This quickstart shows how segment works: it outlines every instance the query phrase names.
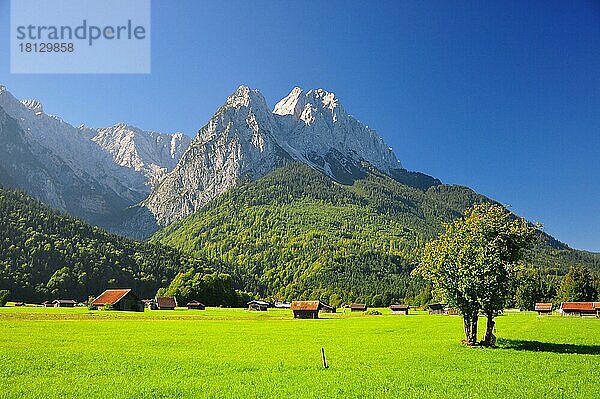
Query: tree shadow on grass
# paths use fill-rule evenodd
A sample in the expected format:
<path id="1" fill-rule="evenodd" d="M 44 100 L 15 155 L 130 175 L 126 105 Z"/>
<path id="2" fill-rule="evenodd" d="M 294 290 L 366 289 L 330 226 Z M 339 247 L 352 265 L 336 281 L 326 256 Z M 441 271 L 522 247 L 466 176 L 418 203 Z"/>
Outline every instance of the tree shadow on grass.
<path id="1" fill-rule="evenodd" d="M 600 345 L 590 345 L 568 344 L 551 343 L 535 341 L 503 339 L 499 338 L 497 342 L 497 347 L 503 349 L 510 349 L 522 351 L 543 352 L 573 354 L 577 354 L 600 355 Z"/>

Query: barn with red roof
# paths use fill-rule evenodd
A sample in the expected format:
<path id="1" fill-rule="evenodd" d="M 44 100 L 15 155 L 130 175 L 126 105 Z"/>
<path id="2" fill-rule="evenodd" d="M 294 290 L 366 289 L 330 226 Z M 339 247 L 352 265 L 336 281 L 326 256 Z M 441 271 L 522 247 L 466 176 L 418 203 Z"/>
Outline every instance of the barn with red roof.
<path id="1" fill-rule="evenodd" d="M 563 302 L 561 304 L 560 311 L 563 316 L 581 316 L 579 317 L 591 316 L 600 317 L 600 302 Z"/>
<path id="2" fill-rule="evenodd" d="M 142 312 L 144 311 L 144 307 L 143 303 L 138 296 L 133 293 L 132 289 L 107 289 L 91 303 L 94 307 L 107 309 L 108 308 L 115 310 L 128 311 L 135 311 Z"/>

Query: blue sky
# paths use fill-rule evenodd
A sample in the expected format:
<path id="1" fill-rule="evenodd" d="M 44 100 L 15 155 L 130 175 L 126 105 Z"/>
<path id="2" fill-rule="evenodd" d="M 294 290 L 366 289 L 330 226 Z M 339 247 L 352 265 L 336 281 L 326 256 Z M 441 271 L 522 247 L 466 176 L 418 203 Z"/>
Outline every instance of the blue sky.
<path id="1" fill-rule="evenodd" d="M 466 185 L 505 204 L 510 204 L 515 212 L 543 224 L 546 231 L 575 248 L 600 251 L 600 1 L 429 2 L 278 1 L 233 2 L 165 0 L 152 2 L 152 73 L 148 75 L 10 75 L 9 70 L 9 0 L 0 0 L 0 80 L 16 97 L 34 97 L 43 102 L 46 110 L 76 125 L 103 126 L 124 121 L 146 129 L 194 134 L 240 83 L 260 89 L 271 106 L 296 86 L 333 90 L 350 113 L 379 132 L 407 168 L 428 173 L 448 183 Z"/>

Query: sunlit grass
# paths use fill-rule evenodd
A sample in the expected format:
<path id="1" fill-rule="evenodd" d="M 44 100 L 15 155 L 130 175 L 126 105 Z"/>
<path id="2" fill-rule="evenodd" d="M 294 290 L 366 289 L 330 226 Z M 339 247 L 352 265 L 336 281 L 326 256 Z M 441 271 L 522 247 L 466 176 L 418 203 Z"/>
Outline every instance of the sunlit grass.
<path id="1" fill-rule="evenodd" d="M 293 320 L 290 310 L 270 310 L 266 312 L 249 312 L 245 310 L 209 308 L 205 311 L 147 311 L 143 314 L 99 311 L 90 312 L 84 308 L 73 309 L 0 308 L 0 397 L 47 398 L 193 398 L 197 397 L 250 398 L 330 397 L 449 398 L 481 397 L 492 398 L 593 398 L 600 389 L 600 319 L 563 318 L 559 316 L 539 317 L 532 313 L 509 313 L 496 319 L 500 349 L 465 348 L 461 346 L 462 326 L 460 317 L 430 316 L 423 312 L 407 316 L 390 315 L 386 308 L 382 316 L 342 313 L 324 316 L 319 320 Z M 321 368 L 320 347 L 324 347 L 330 369 Z"/>

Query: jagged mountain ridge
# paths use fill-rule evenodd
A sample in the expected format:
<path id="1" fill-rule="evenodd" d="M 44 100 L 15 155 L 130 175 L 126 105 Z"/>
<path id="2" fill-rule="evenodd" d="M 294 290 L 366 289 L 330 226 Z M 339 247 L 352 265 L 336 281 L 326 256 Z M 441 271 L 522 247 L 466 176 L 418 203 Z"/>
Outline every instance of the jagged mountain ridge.
<path id="1" fill-rule="evenodd" d="M 402 165 L 391 149 L 375 131 L 364 125 L 346 112 L 334 93 L 328 92 L 322 89 L 305 91 L 296 86 L 289 95 L 276 104 L 273 113 L 284 117 L 289 116 L 285 122 L 289 125 L 281 130 L 278 139 L 287 148 L 292 148 L 291 153 L 300 153 L 302 157 L 332 177 L 326 166 L 328 157 L 333 149 L 344 155 L 355 155 L 356 159 L 365 160 L 384 173 L 391 174 L 393 170 L 401 169 Z"/>
<path id="2" fill-rule="evenodd" d="M 0 149 L 0 184 L 20 188 L 57 209 L 68 212 L 96 224 L 103 225 L 107 215 L 135 204 L 144 199 L 166 172 L 172 169 L 191 139 L 180 133 L 170 135 L 143 131 L 123 124 L 101 129 L 94 129 L 83 126 L 77 128 L 57 117 L 46 114 L 41 103 L 35 100 L 17 100 L 4 86 L 0 86 L 0 139 L 4 144 Z"/>
<path id="3" fill-rule="evenodd" d="M 125 207 L 136 199 L 136 194 L 125 187 L 119 186 L 121 192 L 117 192 L 106 184 L 101 184 L 96 178 L 80 168 L 76 168 L 69 162 L 29 137 L 16 120 L 9 115 L 0 106 L 0 184 L 9 187 L 21 188 L 33 196 L 56 209 L 67 211 L 71 214 L 85 219 L 96 224 L 101 224 L 103 216 L 110 213 L 112 209 Z"/>
<path id="4" fill-rule="evenodd" d="M 0 90 L 0 106 L 7 116 L 15 120 L 18 133 L 12 135 L 14 140 L 18 136 L 22 147 L 36 148 L 29 158 L 36 159 L 39 170 L 26 176 L 17 168 L 6 167 L 2 173 L 4 183 L 23 189 L 56 208 L 120 233 L 139 238 L 149 235 L 160 225 L 166 225 L 192 213 L 230 188 L 249 180 L 255 180 L 276 169 L 293 161 L 300 161 L 341 183 L 348 184 L 366 174 L 362 163 L 366 162 L 389 175 L 410 182 L 414 180 L 425 186 L 441 183 L 431 178 L 423 184 L 423 175 L 404 170 L 392 151 L 375 132 L 347 114 L 334 94 L 321 89 L 305 92 L 297 86 L 271 110 L 259 91 L 241 85 L 226 101 L 193 140 L 180 133 L 166 134 L 144 131 L 126 124 L 119 124 L 106 128 L 74 127 L 59 118 L 45 114 L 42 104 L 35 100 L 17 100 L 1 85 Z M 126 209 L 141 201 L 143 206 L 130 211 Z M 52 171 L 39 172 L 51 167 Z"/>
<path id="5" fill-rule="evenodd" d="M 228 189 L 248 180 L 256 180 L 279 167 L 294 161 L 302 162 L 337 181 L 348 184 L 366 174 L 362 163 L 366 162 L 391 177 L 401 174 L 402 166 L 393 152 L 375 132 L 348 114 L 333 93 L 321 89 L 305 92 L 297 86 L 271 110 L 260 92 L 241 85 L 200 131 L 175 167 L 153 191 L 143 205 L 153 214 L 159 225 L 164 226 L 193 213 Z"/>
<path id="6" fill-rule="evenodd" d="M 142 130 L 124 123 L 120 123 L 110 127 L 95 129 L 95 134 L 92 140 L 110 154 L 118 165 L 129 168 L 142 173 L 147 178 L 146 185 L 150 188 L 155 187 L 165 175 L 175 167 L 178 161 L 191 142 L 191 138 L 180 132 L 168 134 Z"/>
<path id="7" fill-rule="evenodd" d="M 241 86 L 225 103 L 198 133 L 176 167 L 165 178 L 143 203 L 152 212 L 159 224 L 166 225 L 192 213 L 208 202 L 244 179 L 254 180 L 282 165 L 292 157 L 278 145 L 275 136 L 279 125 L 267 107 L 264 97 L 257 91 Z"/>

